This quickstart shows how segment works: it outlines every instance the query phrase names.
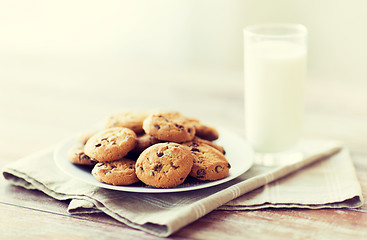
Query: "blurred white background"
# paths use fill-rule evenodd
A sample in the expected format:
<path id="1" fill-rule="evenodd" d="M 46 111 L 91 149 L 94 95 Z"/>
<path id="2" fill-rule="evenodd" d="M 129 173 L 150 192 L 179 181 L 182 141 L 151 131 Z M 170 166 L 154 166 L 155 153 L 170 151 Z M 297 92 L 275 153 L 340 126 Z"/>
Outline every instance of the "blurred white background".
<path id="1" fill-rule="evenodd" d="M 367 53 L 365 45 L 367 41 L 367 29 L 364 25 L 367 21 L 367 2 L 363 0 L 236 0 L 136 0 L 105 1 L 77 0 L 56 1 L 52 0 L 0 0 L 0 53 L 2 61 L 7 62 L 14 58 L 18 61 L 32 62 L 49 58 L 50 56 L 79 61 L 95 59 L 92 65 L 108 59 L 121 59 L 129 61 L 172 63 L 237 70 L 242 70 L 242 28 L 250 24 L 265 22 L 294 22 L 306 25 L 309 30 L 309 76 L 328 76 L 349 81 L 356 79 L 364 79 L 367 74 L 365 63 Z"/>

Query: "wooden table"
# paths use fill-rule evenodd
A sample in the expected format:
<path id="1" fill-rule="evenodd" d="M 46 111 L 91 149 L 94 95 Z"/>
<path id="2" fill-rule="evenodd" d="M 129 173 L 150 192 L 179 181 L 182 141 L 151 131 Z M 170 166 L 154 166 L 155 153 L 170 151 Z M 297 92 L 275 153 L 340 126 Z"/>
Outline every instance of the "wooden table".
<path id="1" fill-rule="evenodd" d="M 221 70 L 215 67 L 192 67 L 158 63 L 125 62 L 119 59 L 93 58 L 76 58 L 41 56 L 0 56 L 0 168 L 29 154 L 53 145 L 72 134 L 76 133 L 101 120 L 109 113 L 122 109 L 174 109 L 213 125 L 226 127 L 243 134 L 243 84 L 241 71 Z M 269 209 L 253 211 L 214 211 L 172 235 L 173 239 L 187 238 L 196 239 L 287 239 L 291 238 L 302 239 L 310 238 L 325 239 L 366 239 L 367 233 L 367 207 L 365 205 L 359 209 L 350 210 L 346 209 L 309 210 L 291 209 Z M 13 186 L 0 177 L 0 239 L 157 239 L 158 237 L 125 226 L 103 214 L 71 216 L 66 213 L 67 202 L 57 201 L 40 192 Z M 306 97 L 305 136 L 322 137 L 343 140 L 350 149 L 359 180 L 362 186 L 364 197 L 367 198 L 367 83 L 363 81 L 322 77 L 308 79 Z"/>

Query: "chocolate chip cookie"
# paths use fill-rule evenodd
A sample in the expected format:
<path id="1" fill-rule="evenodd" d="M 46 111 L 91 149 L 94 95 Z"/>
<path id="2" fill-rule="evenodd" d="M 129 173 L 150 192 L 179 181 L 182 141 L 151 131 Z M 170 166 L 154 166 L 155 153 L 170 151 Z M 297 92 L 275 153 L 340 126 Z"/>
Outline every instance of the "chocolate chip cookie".
<path id="1" fill-rule="evenodd" d="M 145 149 L 153 145 L 162 142 L 159 140 L 152 136 L 147 134 L 145 134 L 137 136 L 137 144 L 135 148 L 134 148 L 132 152 L 136 154 L 138 154 L 142 153 Z"/>
<path id="2" fill-rule="evenodd" d="M 229 174 L 230 165 L 224 155 L 216 149 L 208 145 L 203 143 L 193 142 L 187 142 L 182 145 L 185 146 L 189 149 L 194 157 L 194 161 L 193 166 L 190 173 L 190 176 L 194 177 L 201 180 L 211 180 L 209 181 L 218 180 L 224 178 Z"/>
<path id="3" fill-rule="evenodd" d="M 190 118 L 189 121 L 194 125 L 196 132 L 196 136 L 209 141 L 213 141 L 219 138 L 219 134 L 217 130 L 215 128 L 204 124 L 200 121 L 196 119 Z"/>
<path id="4" fill-rule="evenodd" d="M 171 143 L 158 143 L 144 150 L 137 160 L 136 165 L 136 173 L 138 178 L 147 185 L 159 188 L 171 188 L 183 183 L 190 172 L 193 165 L 194 157 L 187 148 L 179 144 L 170 142 Z"/>
<path id="5" fill-rule="evenodd" d="M 226 152 L 225 151 L 224 147 L 223 147 L 219 145 L 214 142 L 199 138 L 200 137 L 196 137 L 191 141 L 201 144 L 206 144 L 216 149 L 222 153 L 224 156 Z"/>
<path id="6" fill-rule="evenodd" d="M 137 134 L 142 133 L 143 131 L 143 127 L 142 129 L 143 122 L 147 117 L 149 115 L 147 112 L 139 111 L 127 111 L 125 112 L 120 112 L 112 114 L 107 117 L 105 121 L 105 128 L 123 127 L 128 128 L 132 130 Z"/>
<path id="7" fill-rule="evenodd" d="M 146 133 L 153 136 L 159 140 L 168 141 L 179 143 L 190 141 L 194 138 L 195 134 L 195 129 L 194 124 L 181 114 L 177 112 L 169 112 L 159 111 L 161 112 L 156 112 L 150 115 L 144 120 L 143 124 L 143 128 Z"/>
<path id="8" fill-rule="evenodd" d="M 136 146 L 137 138 L 135 132 L 130 129 L 126 128 L 117 127 L 103 130 L 97 133 L 90 138 L 85 145 L 84 150 L 85 154 L 99 162 L 107 162 L 117 160 L 122 158 Z"/>
<path id="9" fill-rule="evenodd" d="M 98 162 L 92 159 L 84 153 L 84 146 L 77 146 L 72 148 L 71 148 L 68 153 L 68 158 L 73 164 L 84 165 L 94 165 Z"/>
<path id="10" fill-rule="evenodd" d="M 138 182 L 139 180 L 136 175 L 135 170 L 135 161 L 128 159 L 124 158 L 122 159 L 110 162 L 101 163 L 97 163 L 92 170 L 92 174 L 98 181 L 114 185 L 129 185 Z"/>

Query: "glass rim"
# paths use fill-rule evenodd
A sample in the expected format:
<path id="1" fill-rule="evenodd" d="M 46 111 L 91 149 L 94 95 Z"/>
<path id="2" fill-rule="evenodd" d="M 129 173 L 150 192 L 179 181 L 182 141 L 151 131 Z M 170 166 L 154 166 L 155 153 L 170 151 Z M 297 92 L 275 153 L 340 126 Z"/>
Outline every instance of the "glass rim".
<path id="1" fill-rule="evenodd" d="M 304 25 L 300 24 L 290 23 L 260 23 L 262 24 L 258 24 L 250 25 L 244 28 L 243 31 L 245 35 L 270 38 L 286 38 L 299 37 L 303 37 L 307 36 L 307 29 Z M 287 33 L 279 34 L 260 32 L 261 29 L 272 29 L 276 30 L 285 29 L 292 30 Z"/>

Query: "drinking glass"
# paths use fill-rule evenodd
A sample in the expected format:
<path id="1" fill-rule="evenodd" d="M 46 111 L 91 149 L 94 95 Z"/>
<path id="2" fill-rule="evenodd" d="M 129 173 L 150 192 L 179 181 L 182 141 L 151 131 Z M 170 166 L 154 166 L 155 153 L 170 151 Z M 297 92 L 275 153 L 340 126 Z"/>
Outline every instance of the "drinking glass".
<path id="1" fill-rule="evenodd" d="M 283 160 L 290 154 L 283 154 L 295 147 L 299 141 L 302 135 L 304 104 L 304 85 L 306 73 L 307 45 L 307 29 L 303 25 L 297 24 L 288 24 L 274 23 L 272 24 L 261 24 L 249 26 L 244 29 L 244 63 L 245 97 L 245 134 L 248 141 L 252 146 L 257 154 L 257 158 L 268 159 L 267 162 L 276 161 L 274 156 L 277 156 L 278 162 L 281 155 Z"/>

